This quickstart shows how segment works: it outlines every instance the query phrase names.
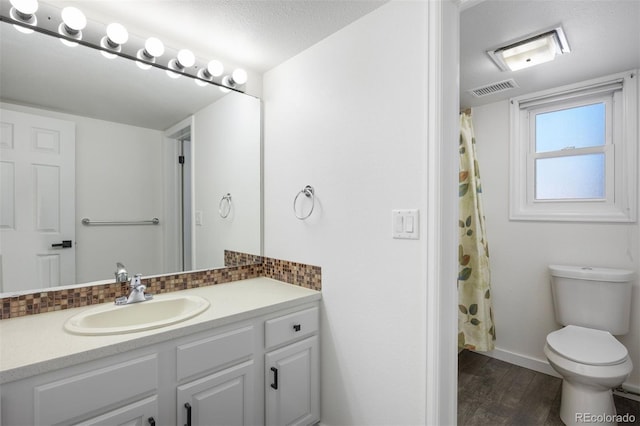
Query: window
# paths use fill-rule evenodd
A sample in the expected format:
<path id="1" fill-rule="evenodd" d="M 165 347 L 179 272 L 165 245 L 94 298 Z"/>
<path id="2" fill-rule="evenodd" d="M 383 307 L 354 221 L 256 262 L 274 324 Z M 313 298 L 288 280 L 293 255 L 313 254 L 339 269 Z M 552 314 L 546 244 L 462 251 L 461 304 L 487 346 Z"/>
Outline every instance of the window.
<path id="1" fill-rule="evenodd" d="M 514 220 L 544 220 L 629 222 L 636 221 L 638 118 L 638 96 L 637 73 L 634 71 L 511 99 L 511 151 L 510 218 Z"/>

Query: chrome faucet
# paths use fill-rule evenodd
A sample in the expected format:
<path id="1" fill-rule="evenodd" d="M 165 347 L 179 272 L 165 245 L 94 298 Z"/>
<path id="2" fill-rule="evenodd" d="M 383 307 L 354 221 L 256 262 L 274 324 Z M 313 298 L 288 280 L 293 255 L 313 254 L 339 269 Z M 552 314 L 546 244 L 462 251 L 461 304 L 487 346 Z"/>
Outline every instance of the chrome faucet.
<path id="1" fill-rule="evenodd" d="M 129 281 L 130 292 L 128 297 L 126 296 L 119 297 L 115 299 L 115 305 L 122 305 L 135 303 L 142 302 L 152 299 L 153 295 L 149 294 L 145 294 L 146 286 L 141 283 L 141 274 L 137 274 Z"/>

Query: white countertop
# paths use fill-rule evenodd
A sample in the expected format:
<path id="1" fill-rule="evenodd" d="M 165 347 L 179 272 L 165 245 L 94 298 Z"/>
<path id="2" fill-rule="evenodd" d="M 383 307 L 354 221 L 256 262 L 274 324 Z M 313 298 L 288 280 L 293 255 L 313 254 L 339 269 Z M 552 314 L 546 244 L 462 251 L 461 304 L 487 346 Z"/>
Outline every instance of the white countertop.
<path id="1" fill-rule="evenodd" d="M 209 300 L 211 305 L 205 312 L 191 319 L 165 327 L 126 334 L 98 336 L 74 335 L 64 331 L 64 323 L 72 316 L 101 304 L 4 320 L 0 320 L 0 384 L 17 380 L 65 367 L 173 339 L 190 334 L 284 309 L 300 304 L 322 299 L 320 292 L 289 284 L 268 278 L 257 278 L 175 292 L 167 295 L 185 294 L 201 296 Z"/>

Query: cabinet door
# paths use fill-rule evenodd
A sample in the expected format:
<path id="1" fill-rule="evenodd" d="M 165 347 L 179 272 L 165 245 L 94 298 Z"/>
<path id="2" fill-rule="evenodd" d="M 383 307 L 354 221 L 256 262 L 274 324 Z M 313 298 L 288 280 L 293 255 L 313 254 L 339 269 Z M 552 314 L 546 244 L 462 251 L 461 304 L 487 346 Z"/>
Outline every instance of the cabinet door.
<path id="1" fill-rule="evenodd" d="M 289 425 L 308 425 L 319 421 L 319 350 L 318 337 L 314 336 L 274 351 L 267 353 L 265 357 L 266 409 L 266 425 L 280 426 Z"/>
<path id="2" fill-rule="evenodd" d="M 255 424 L 253 393 L 254 387 L 254 361 L 251 360 L 178 387 L 177 396 L 178 409 L 177 425 L 198 426 L 242 426 Z"/>
<path id="3" fill-rule="evenodd" d="M 115 410 L 113 410 L 98 417 L 77 424 L 74 426 L 154 426 L 158 420 L 158 405 L 157 396 L 153 396 L 148 398 Z"/>

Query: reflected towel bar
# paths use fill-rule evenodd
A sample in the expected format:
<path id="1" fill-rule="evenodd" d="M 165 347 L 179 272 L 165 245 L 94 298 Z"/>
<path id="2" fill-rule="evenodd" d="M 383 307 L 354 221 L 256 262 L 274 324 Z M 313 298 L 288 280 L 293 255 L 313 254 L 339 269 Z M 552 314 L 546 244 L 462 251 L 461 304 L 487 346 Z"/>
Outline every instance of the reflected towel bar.
<path id="1" fill-rule="evenodd" d="M 102 225 L 106 226 L 111 225 L 155 225 L 159 224 L 160 220 L 158 218 L 154 218 L 150 220 L 128 221 L 92 221 L 88 218 L 83 218 L 81 221 L 82 224 L 87 226 L 94 225 Z"/>

